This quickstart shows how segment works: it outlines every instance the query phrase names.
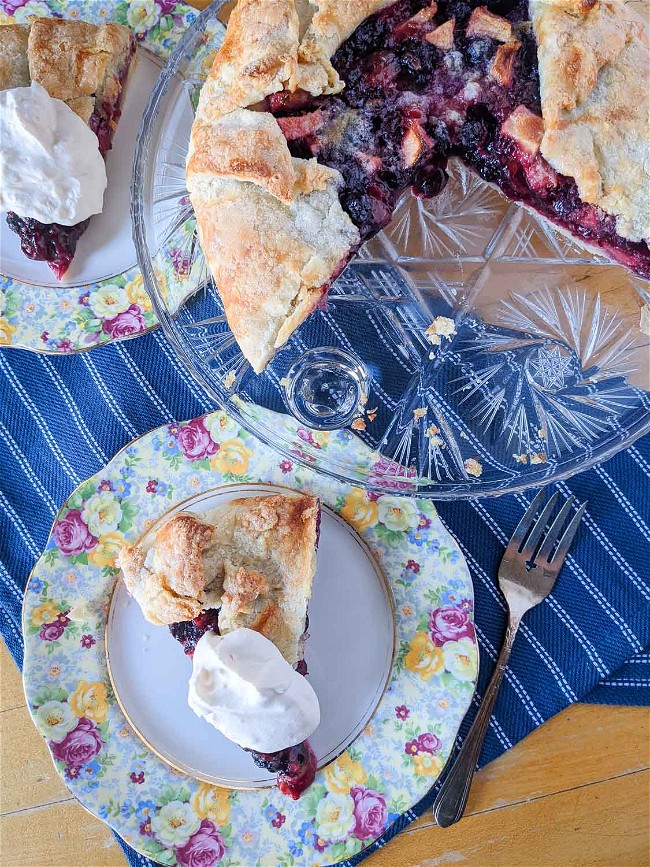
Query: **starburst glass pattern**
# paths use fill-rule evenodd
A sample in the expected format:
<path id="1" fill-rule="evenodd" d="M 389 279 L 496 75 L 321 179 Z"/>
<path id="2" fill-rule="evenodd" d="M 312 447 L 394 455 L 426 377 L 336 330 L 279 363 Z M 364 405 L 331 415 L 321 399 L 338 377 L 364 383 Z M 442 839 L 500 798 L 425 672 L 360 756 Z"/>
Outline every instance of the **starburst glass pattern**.
<path id="1" fill-rule="evenodd" d="M 413 257 L 441 260 L 464 258 L 481 258 L 508 208 L 504 199 L 478 178 L 459 165 L 455 164 L 449 167 L 449 179 L 445 188 L 439 195 L 431 199 L 416 198 L 408 191 L 400 198 L 390 225 L 383 232 L 383 245 L 390 258 L 398 259 Z"/>
<path id="2" fill-rule="evenodd" d="M 478 425 L 488 427 L 495 442 L 502 444 L 504 462 L 509 458 L 520 464 L 552 463 L 571 452 L 588 452 L 600 436 L 621 426 L 621 419 L 637 405 L 649 406 L 648 395 L 626 382 L 646 362 L 648 347 L 634 335 L 618 313 L 605 307 L 598 295 L 591 296 L 581 287 L 570 286 L 557 289 L 539 289 L 527 295 L 515 293 L 501 302 L 493 315 L 500 327 L 489 325 L 472 316 L 466 321 L 464 334 L 458 345 L 460 367 L 466 372 L 454 384 L 454 390 L 469 417 Z"/>
<path id="3" fill-rule="evenodd" d="M 619 267 L 606 265 L 531 213 L 505 200 L 497 191 L 457 164 L 450 165 L 450 178 L 441 195 L 425 201 L 405 192 L 390 224 L 363 248 L 330 289 L 328 299 L 288 340 L 261 375 L 255 375 L 239 349 L 203 257 L 184 180 L 185 160 L 198 92 L 223 33 L 215 3 L 201 17 L 159 79 L 142 130 L 135 161 L 133 192 L 134 226 L 139 261 L 163 327 L 172 342 L 189 388 L 197 389 L 189 371 L 221 406 L 288 460 L 371 488 L 449 498 L 512 491 L 569 475 L 611 455 L 650 428 L 649 338 L 639 330 L 639 308 L 630 287 L 648 300 L 648 286 Z M 306 381 L 312 382 L 308 361 L 333 352 L 345 357 L 351 371 L 361 370 L 358 400 L 346 429 L 336 430 L 292 416 L 290 380 L 296 370 L 307 370 Z M 358 435 L 371 447 L 372 466 L 350 465 L 340 444 Z"/>

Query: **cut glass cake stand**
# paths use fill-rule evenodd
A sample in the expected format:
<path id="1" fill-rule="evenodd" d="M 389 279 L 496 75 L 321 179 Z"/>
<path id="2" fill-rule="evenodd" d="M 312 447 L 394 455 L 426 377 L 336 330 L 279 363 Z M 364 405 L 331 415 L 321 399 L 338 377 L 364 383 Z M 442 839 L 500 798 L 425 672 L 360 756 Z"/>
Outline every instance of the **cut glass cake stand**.
<path id="1" fill-rule="evenodd" d="M 144 116 L 134 162 L 132 208 L 137 256 L 159 320 L 180 362 L 233 417 L 289 460 L 376 491 L 406 492 L 442 499 L 513 492 L 568 477 L 614 455 L 650 429 L 650 339 L 639 329 L 640 294 L 648 300 L 648 286 L 620 267 L 592 256 L 461 167 L 451 166 L 448 186 L 436 199 L 422 200 L 405 193 L 388 228 L 367 244 L 330 289 L 327 309 L 316 311 L 258 377 L 246 363 L 228 327 L 220 299 L 203 259 L 184 180 L 184 165 L 198 92 L 224 34 L 217 2 L 201 14 L 182 40 L 159 79 Z M 354 434 L 367 443 L 367 459 L 361 462 L 345 445 Z"/>

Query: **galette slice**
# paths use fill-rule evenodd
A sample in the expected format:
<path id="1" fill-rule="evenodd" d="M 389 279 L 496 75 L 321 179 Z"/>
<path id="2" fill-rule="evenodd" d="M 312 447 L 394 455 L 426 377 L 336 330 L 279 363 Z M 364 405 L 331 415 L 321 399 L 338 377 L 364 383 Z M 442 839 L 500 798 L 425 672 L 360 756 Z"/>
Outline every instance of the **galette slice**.
<path id="1" fill-rule="evenodd" d="M 126 586 L 150 622 L 167 626 L 190 658 L 202 636 L 209 630 L 223 636 L 243 627 L 261 633 L 276 646 L 286 661 L 300 673 L 305 674 L 304 645 L 308 620 L 307 611 L 315 572 L 320 520 L 319 499 L 311 496 L 270 495 L 232 500 L 226 505 L 197 517 L 189 513 L 179 513 L 166 522 L 147 543 L 123 548 L 118 560 Z M 278 788 L 295 799 L 313 781 L 316 765 L 315 756 L 305 741 L 272 754 L 251 753 L 257 764 L 278 774 Z"/>
<path id="2" fill-rule="evenodd" d="M 410 187 L 417 196 L 433 197 L 445 186 L 447 159 L 456 156 L 509 197 L 540 214 L 577 241 L 650 278 L 650 144 L 648 136 L 648 41 L 645 27 L 623 0 L 363 0 L 355 2 L 280 0 L 239 0 L 230 18 L 227 34 L 202 90 L 191 137 L 186 176 L 202 246 L 222 298 L 230 327 L 254 370 L 260 372 L 293 331 L 323 299 L 329 285 L 362 244 L 390 221 L 400 194 Z"/>
<path id="3" fill-rule="evenodd" d="M 43 18 L 34 20 L 31 26 L 7 25 L 0 27 L 0 90 L 17 87 L 28 87 L 32 81 L 42 86 L 52 98 L 62 100 L 87 124 L 97 137 L 99 150 L 104 159 L 111 148 L 122 105 L 128 75 L 134 64 L 136 46 L 133 34 L 127 27 L 112 23 L 97 25 L 77 21 Z M 78 240 L 88 227 L 89 219 L 72 226 L 43 222 L 9 212 L 7 218 L 8 226 L 20 236 L 22 251 L 28 258 L 46 262 L 59 280 L 65 274 L 74 256 Z"/>

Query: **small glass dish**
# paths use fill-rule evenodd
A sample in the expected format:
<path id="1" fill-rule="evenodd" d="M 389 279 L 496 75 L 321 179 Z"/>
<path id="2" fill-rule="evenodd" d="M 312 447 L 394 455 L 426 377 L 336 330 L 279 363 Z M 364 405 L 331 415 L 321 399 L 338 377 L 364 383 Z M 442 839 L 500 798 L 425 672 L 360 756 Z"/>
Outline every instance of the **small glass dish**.
<path id="1" fill-rule="evenodd" d="M 441 499 L 508 493 L 566 478 L 616 454 L 650 429 L 650 338 L 640 331 L 640 308 L 650 286 L 619 267 L 585 252 L 530 212 L 506 201 L 499 193 L 459 165 L 450 165 L 450 180 L 440 196 L 426 201 L 405 193 L 388 228 L 366 244 L 329 291 L 327 309 L 316 311 L 296 332 L 260 376 L 253 373 L 234 340 L 198 243 L 194 217 L 185 187 L 184 166 L 197 95 L 226 29 L 218 16 L 223 3 L 215 2 L 197 18 L 162 71 L 144 116 L 135 155 L 132 185 L 132 215 L 138 260 L 157 315 L 182 365 L 236 420 L 287 459 L 371 490 L 402 492 Z M 346 444 L 354 433 L 369 446 L 365 463 L 351 457 Z"/>

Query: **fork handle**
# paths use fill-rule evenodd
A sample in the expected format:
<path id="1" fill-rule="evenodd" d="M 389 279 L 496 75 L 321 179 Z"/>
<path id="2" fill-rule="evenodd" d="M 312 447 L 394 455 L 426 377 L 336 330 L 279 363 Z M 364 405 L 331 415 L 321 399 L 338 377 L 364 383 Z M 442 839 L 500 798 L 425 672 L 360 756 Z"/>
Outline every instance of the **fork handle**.
<path id="1" fill-rule="evenodd" d="M 510 614 L 505 639 L 497 661 L 495 670 L 490 681 L 474 721 L 465 740 L 440 788 L 433 805 L 433 814 L 439 826 L 447 827 L 458 821 L 463 815 L 468 798 L 471 784 L 494 706 L 511 652 L 521 618 Z"/>

